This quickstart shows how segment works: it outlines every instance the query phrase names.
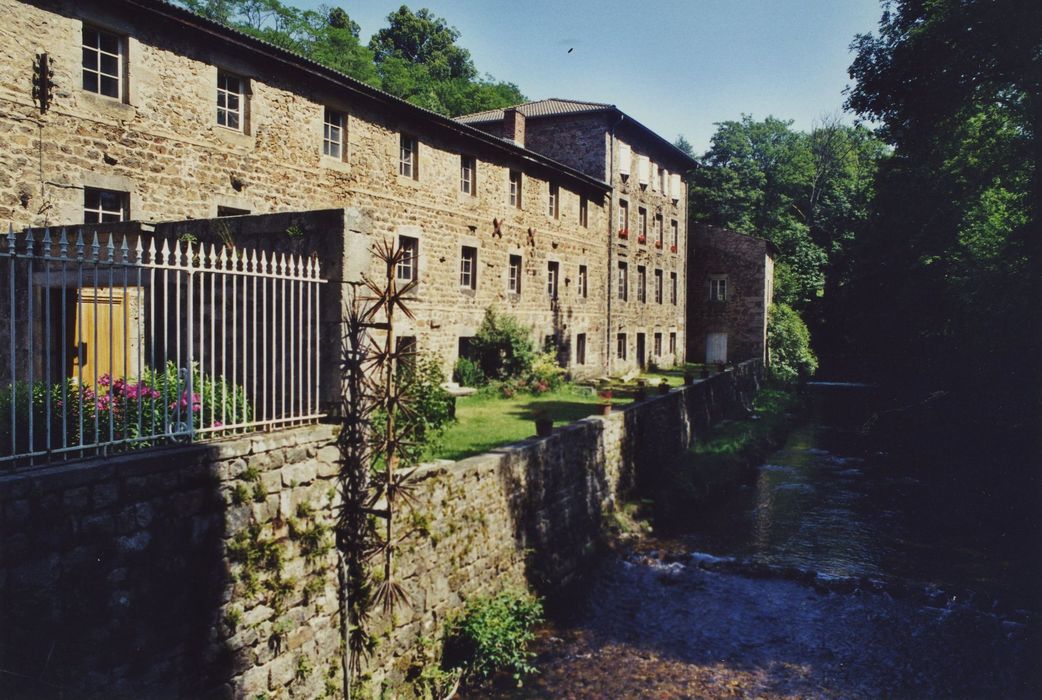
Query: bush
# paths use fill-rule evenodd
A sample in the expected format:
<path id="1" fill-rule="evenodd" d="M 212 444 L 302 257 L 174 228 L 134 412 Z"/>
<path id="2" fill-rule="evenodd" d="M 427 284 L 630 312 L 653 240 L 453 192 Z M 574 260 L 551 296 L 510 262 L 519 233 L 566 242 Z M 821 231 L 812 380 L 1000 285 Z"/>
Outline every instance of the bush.
<path id="1" fill-rule="evenodd" d="M 480 682 L 487 680 L 500 671 L 509 672 L 520 686 L 523 676 L 535 670 L 530 661 L 533 655 L 527 648 L 534 635 L 531 629 L 542 621 L 543 610 L 540 600 L 523 591 L 506 591 L 493 597 L 482 597 L 470 601 L 459 618 L 450 622 L 446 633 L 445 656 L 443 664 L 449 668 L 460 667 L 467 679 Z"/>
<path id="2" fill-rule="evenodd" d="M 802 381 L 812 375 L 818 367 L 818 360 L 810 345 L 810 336 L 808 328 L 798 313 L 786 304 L 774 304 L 769 308 L 767 335 L 770 363 L 770 371 L 773 377 L 784 382 Z"/>
<path id="3" fill-rule="evenodd" d="M 534 393 L 541 393 L 559 388 L 564 380 L 565 370 L 558 364 L 556 355 L 553 351 L 537 354 L 532 363 L 527 382 L 529 389 Z"/>
<path id="4" fill-rule="evenodd" d="M 445 428 L 453 419 L 453 397 L 442 387 L 443 373 L 440 358 L 433 353 L 417 353 L 410 362 L 399 364 L 399 389 L 406 409 L 397 413 L 398 435 L 409 442 L 404 448 L 404 455 L 409 463 L 417 464 L 428 446 L 435 446 Z M 386 429 L 386 413 L 381 409 L 372 413 L 371 425 L 378 441 L 382 440 Z"/>
<path id="5" fill-rule="evenodd" d="M 486 378 L 479 365 L 471 359 L 464 357 L 459 357 L 456 362 L 453 374 L 453 379 L 462 386 L 471 387 L 479 387 L 485 384 Z"/>
<path id="6" fill-rule="evenodd" d="M 512 316 L 497 313 L 494 308 L 488 308 L 481 324 L 471 342 L 471 347 L 483 375 L 489 379 L 499 380 L 524 376 L 529 372 L 534 358 L 534 351 L 529 330 L 524 327 Z"/>

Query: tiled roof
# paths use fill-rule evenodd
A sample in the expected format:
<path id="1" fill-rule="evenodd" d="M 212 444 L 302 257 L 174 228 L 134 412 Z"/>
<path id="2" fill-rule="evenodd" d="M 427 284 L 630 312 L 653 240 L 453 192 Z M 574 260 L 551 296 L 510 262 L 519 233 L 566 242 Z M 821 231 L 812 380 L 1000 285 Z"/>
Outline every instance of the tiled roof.
<path id="1" fill-rule="evenodd" d="M 612 109 L 616 109 L 614 105 L 556 98 L 549 98 L 515 106 L 527 118 L 563 115 Z M 457 121 L 468 124 L 474 124 L 492 122 L 501 122 L 504 118 L 504 109 L 500 108 L 456 117 Z"/>

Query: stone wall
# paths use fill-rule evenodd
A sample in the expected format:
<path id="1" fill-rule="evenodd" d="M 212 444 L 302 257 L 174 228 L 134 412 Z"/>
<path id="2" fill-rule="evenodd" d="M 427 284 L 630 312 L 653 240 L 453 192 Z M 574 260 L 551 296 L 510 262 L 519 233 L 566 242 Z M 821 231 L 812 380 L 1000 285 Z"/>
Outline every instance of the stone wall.
<path id="1" fill-rule="evenodd" d="M 688 320 L 688 357 L 695 362 L 705 361 L 706 353 L 706 336 L 711 333 L 726 333 L 728 360 L 743 361 L 756 358 L 766 361 L 766 337 L 767 309 L 773 297 L 773 256 L 771 244 L 762 239 L 721 228 L 702 224 L 693 227 L 689 253 Z M 709 279 L 717 276 L 726 279 L 727 291 L 725 302 L 709 300 Z"/>
<path id="2" fill-rule="evenodd" d="M 20 675 L 0 675 L 0 696 L 16 698 L 83 697 L 126 698 L 270 697 L 342 697 L 340 585 L 330 529 L 337 501 L 334 432 L 330 426 L 315 426 L 47 468 L 28 469 L 0 476 L 0 513 L 4 527 L 0 550 L 0 667 Z M 576 579 L 600 548 L 602 519 L 618 499 L 660 464 L 674 458 L 714 422 L 745 409 L 760 386 L 762 364 L 751 363 L 603 417 L 591 417 L 560 429 L 548 438 L 526 440 L 470 459 L 425 465 L 417 474 L 416 505 L 397 526 L 413 532 L 403 543 L 396 572 L 412 604 L 390 619 L 376 613 L 372 623 L 376 644 L 367 668 L 371 690 L 400 682 L 415 664 L 419 638 L 438 639 L 446 619 L 473 596 L 527 585 L 550 597 Z"/>

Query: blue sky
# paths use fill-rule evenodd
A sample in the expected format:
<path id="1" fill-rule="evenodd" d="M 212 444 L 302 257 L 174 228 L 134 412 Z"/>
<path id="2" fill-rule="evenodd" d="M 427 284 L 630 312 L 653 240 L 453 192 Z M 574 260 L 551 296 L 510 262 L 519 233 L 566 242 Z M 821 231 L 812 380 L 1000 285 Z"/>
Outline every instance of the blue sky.
<path id="1" fill-rule="evenodd" d="M 670 140 L 683 133 L 699 153 L 708 148 L 715 122 L 738 119 L 743 113 L 792 119 L 796 128 L 807 129 L 824 115 L 840 113 L 851 55 L 848 47 L 856 34 L 875 30 L 881 11 L 879 0 L 505 0 L 426 0 L 405 3 L 414 10 L 425 6 L 461 31 L 460 44 L 470 50 L 479 71 L 516 83 L 529 98 L 564 97 L 611 103 Z M 312 8 L 339 3 L 360 26 L 363 41 L 386 24 L 386 16 L 402 4 L 402 0 L 369 0 L 337 3 L 333 0 L 284 0 L 289 4 Z"/>

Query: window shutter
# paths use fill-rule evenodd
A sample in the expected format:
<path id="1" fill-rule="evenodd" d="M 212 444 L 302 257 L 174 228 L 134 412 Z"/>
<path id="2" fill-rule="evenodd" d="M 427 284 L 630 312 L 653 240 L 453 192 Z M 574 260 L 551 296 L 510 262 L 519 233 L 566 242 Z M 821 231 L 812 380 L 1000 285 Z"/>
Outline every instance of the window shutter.
<path id="1" fill-rule="evenodd" d="M 629 145 L 620 143 L 619 146 L 619 171 L 620 175 L 628 176 L 630 174 L 631 160 L 631 150 Z"/>
<path id="2" fill-rule="evenodd" d="M 650 162 L 647 156 L 639 156 L 638 165 L 638 176 L 639 184 L 643 185 L 647 185 L 649 181 Z"/>
<path id="3" fill-rule="evenodd" d="M 671 197 L 674 202 L 680 200 L 682 188 L 680 174 L 673 173 L 670 177 L 670 181 Z"/>

